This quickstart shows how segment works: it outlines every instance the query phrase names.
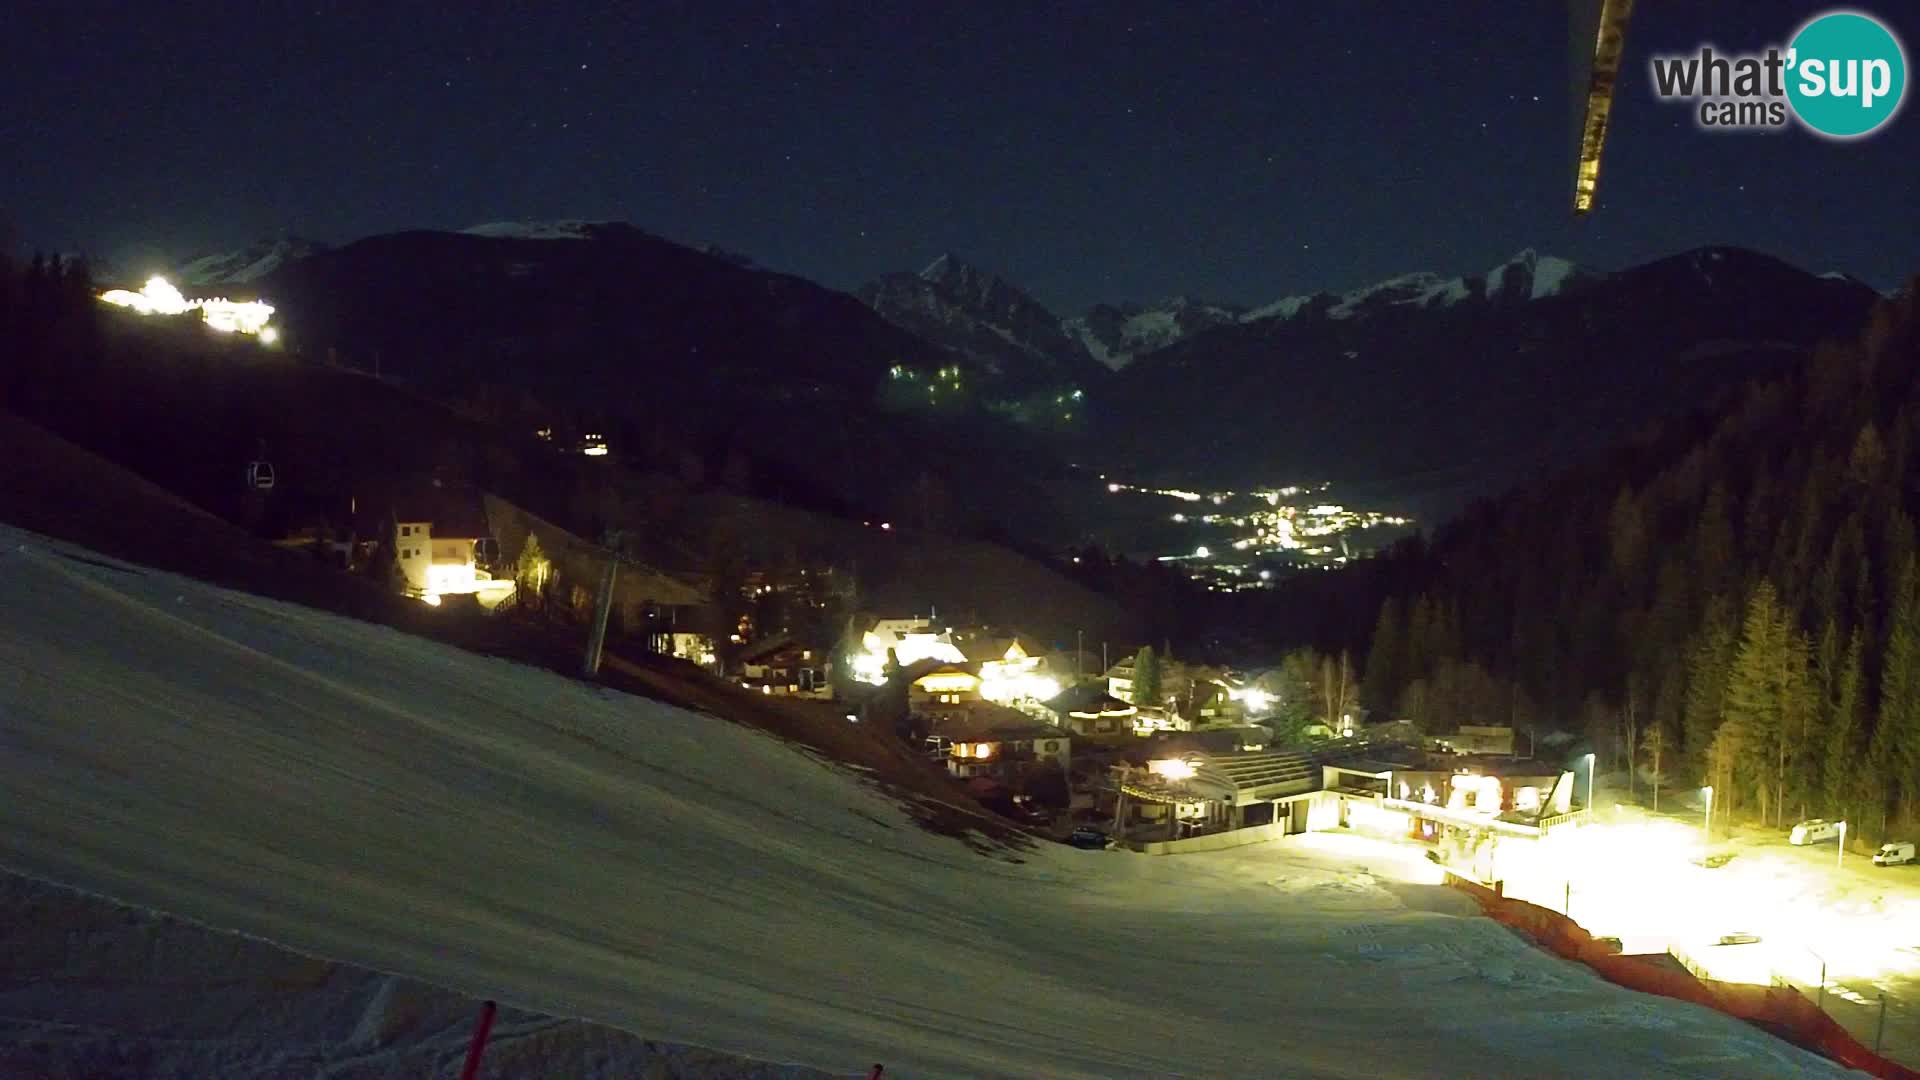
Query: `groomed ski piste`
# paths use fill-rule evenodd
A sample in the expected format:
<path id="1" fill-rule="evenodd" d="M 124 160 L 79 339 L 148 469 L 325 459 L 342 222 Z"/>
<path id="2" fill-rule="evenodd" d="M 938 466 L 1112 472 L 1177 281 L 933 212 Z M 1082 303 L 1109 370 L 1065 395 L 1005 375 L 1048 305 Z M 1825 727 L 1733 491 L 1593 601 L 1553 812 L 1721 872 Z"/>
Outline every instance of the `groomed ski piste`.
<path id="1" fill-rule="evenodd" d="M 919 828 L 905 807 L 859 775 L 758 731 L 378 628 L 136 567 L 16 529 L 0 528 L 0 862 L 17 873 L 533 1014 L 609 1026 L 645 1039 L 854 1077 L 883 1062 L 888 1077 L 1759 1077 L 1856 1075 L 1715 1011 L 1628 992 L 1494 925 L 1395 846 L 1332 833 L 1217 853 L 1171 856 L 966 843 Z M 235 946 L 214 944 L 218 957 L 181 955 L 179 994 L 130 993 L 118 1023 L 222 981 Z M 70 926 L 46 904 L 0 934 L 59 965 Z M 292 1013 L 267 1006 L 235 1010 L 231 1039 L 269 1046 Z M 68 1022 L 90 1026 L 113 965 L 93 962 Z M 206 1031 L 204 1075 L 229 1075 L 235 1047 Z M 545 1075 L 522 1052 L 482 1075 Z M 35 1015 L 57 1021 L 60 1001 L 40 996 Z M 348 1075 L 311 1066 L 272 1075 Z"/>

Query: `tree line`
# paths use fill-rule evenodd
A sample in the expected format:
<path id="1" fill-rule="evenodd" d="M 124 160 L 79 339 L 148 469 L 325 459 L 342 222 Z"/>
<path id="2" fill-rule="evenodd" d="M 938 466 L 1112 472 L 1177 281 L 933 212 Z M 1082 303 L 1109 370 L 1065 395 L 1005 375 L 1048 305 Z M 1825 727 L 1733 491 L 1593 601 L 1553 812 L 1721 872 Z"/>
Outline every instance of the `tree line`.
<path id="1" fill-rule="evenodd" d="M 1415 538 L 1341 577 L 1335 587 L 1371 597 L 1376 614 L 1365 640 L 1361 695 L 1376 719 L 1392 715 L 1438 733 L 1472 722 L 1584 732 L 1604 761 L 1643 782 L 1714 786 L 1715 802 L 1776 823 L 1804 815 L 1844 817 L 1878 834 L 1920 812 L 1920 583 L 1914 519 L 1920 488 L 1913 447 L 1920 421 L 1920 334 L 1913 287 L 1878 306 L 1856 341 L 1825 344 L 1785 375 L 1748 383 L 1683 417 L 1651 428 L 1613 454 L 1496 500 L 1482 501 L 1429 539 Z"/>
<path id="2" fill-rule="evenodd" d="M 25 412 L 34 410 L 84 367 L 98 361 L 101 337 L 91 272 L 85 259 L 35 253 L 25 266 L 17 266 L 4 252 L 0 252 L 0 406 Z"/>

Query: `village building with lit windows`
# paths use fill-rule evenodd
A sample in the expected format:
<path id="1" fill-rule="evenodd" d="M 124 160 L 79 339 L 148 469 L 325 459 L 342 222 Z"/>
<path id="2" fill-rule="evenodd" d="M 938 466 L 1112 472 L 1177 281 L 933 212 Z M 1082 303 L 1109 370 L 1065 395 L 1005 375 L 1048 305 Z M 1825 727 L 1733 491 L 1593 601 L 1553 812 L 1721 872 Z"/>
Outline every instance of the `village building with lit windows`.
<path id="1" fill-rule="evenodd" d="M 1235 684 L 1225 671 L 1166 659 L 1160 660 L 1160 702 L 1139 701 L 1135 663 L 1130 657 L 1110 667 L 1105 674 L 1107 695 L 1137 708 L 1136 727 L 1139 734 L 1173 731 L 1189 731 L 1208 727 L 1241 725 L 1254 712 L 1251 703 L 1270 706 L 1273 696 Z"/>
<path id="2" fill-rule="evenodd" d="M 1346 742 L 1310 751 L 1249 750 L 1245 735 L 1222 727 L 1213 731 L 1159 736 L 1143 748 L 1150 759 L 1114 766 L 1113 830 L 1127 845 L 1154 853 L 1239 846 L 1306 832 L 1340 829 L 1429 844 L 1441 860 L 1487 882 L 1498 880 L 1502 844 L 1508 868 L 1519 865 L 1549 835 L 1582 822 L 1586 812 L 1572 810 L 1573 772 L 1541 770 L 1536 762 L 1494 759 L 1461 766 L 1459 758 L 1404 745 Z"/>
<path id="3" fill-rule="evenodd" d="M 482 496 L 478 491 L 434 485 L 423 487 L 393 501 L 387 528 L 387 544 L 393 555 L 393 571 L 398 591 L 436 606 L 449 596 L 472 596 L 482 608 L 492 608 L 514 594 L 515 584 L 510 575 L 497 578 L 482 565 L 496 548 Z"/>
<path id="4" fill-rule="evenodd" d="M 1489 884 L 1501 879 L 1498 851 L 1505 844 L 1511 864 L 1557 831 L 1582 824 L 1588 813 L 1572 809 L 1574 775 L 1571 771 L 1543 772 L 1535 762 L 1494 759 L 1447 768 L 1435 766 L 1449 758 L 1435 755 L 1414 766 L 1360 759 L 1326 765 L 1325 788 L 1339 799 L 1339 824 L 1354 830 L 1390 838 L 1409 838 L 1431 845 L 1446 864 Z"/>
<path id="5" fill-rule="evenodd" d="M 991 778 L 1007 785 L 1017 785 L 1036 768 L 1057 766 L 1063 775 L 1071 768 L 1071 735 L 1054 725 L 1036 723 L 1029 716 L 1008 708 L 985 703 L 973 707 L 941 714 L 936 720 L 928 741 L 944 752 L 947 768 L 951 775 L 962 779 Z"/>
<path id="6" fill-rule="evenodd" d="M 830 663 L 824 650 L 802 642 L 791 636 L 783 635 L 748 646 L 738 657 L 741 684 L 749 689 L 775 694 L 831 698 Z"/>
<path id="7" fill-rule="evenodd" d="M 933 659 L 919 661 L 907 669 L 909 707 L 912 712 L 927 716 L 964 712 L 985 701 L 980 692 L 982 681 L 974 666 L 966 663 L 950 663 Z"/>
<path id="8" fill-rule="evenodd" d="M 1100 683 L 1088 683 L 1071 687 L 1045 702 L 1042 707 L 1056 725 L 1068 731 L 1076 738 L 1109 743 L 1125 743 L 1135 740 L 1134 727 L 1138 711 L 1136 706 L 1110 695 Z"/>
<path id="9" fill-rule="evenodd" d="M 1132 841 L 1149 844 L 1196 839 L 1206 834 L 1219 837 L 1214 846 L 1229 847 L 1337 825 L 1338 813 L 1336 798 L 1322 790 L 1322 767 L 1312 754 L 1284 751 L 1197 754 L 1150 761 L 1144 770 L 1121 765 L 1114 821 L 1115 833 Z"/>
<path id="10" fill-rule="evenodd" d="M 932 617 L 914 616 L 895 617 L 861 614 L 850 618 L 840 647 L 853 679 L 875 686 L 883 685 L 888 681 L 890 664 L 903 670 L 923 661 L 931 660 L 949 664 L 967 664 L 967 658 L 946 629 L 938 627 Z"/>

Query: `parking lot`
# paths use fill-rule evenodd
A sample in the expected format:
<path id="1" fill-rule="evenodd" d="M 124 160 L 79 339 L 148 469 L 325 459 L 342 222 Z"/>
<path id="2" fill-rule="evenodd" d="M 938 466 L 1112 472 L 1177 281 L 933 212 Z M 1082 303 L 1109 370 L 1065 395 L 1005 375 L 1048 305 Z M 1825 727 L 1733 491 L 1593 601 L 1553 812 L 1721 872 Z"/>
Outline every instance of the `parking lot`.
<path id="1" fill-rule="evenodd" d="M 1531 850 L 1510 850 L 1501 871 L 1509 895 L 1565 912 L 1596 936 L 1619 937 L 1626 953 L 1674 952 L 1699 974 L 1725 981 L 1792 984 L 1820 1003 L 1863 1042 L 1908 1065 L 1920 1065 L 1920 863 L 1879 868 L 1862 852 L 1842 853 L 1834 840 L 1799 847 L 1788 843 L 1786 830 L 1737 827 L 1729 835 L 1718 822 L 1708 844 L 1701 817 L 1651 813 L 1633 806 L 1609 807 L 1605 799 L 1593 824 Z"/>

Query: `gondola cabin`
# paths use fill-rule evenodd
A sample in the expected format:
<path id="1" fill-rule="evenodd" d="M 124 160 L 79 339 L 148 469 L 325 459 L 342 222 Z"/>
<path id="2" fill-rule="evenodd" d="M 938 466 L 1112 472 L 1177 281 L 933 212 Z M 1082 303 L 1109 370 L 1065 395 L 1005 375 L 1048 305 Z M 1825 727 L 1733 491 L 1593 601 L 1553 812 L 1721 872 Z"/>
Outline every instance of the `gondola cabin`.
<path id="1" fill-rule="evenodd" d="M 275 485 L 275 473 L 271 463 L 263 460 L 249 462 L 246 472 L 248 488 L 259 491 L 271 491 Z"/>

